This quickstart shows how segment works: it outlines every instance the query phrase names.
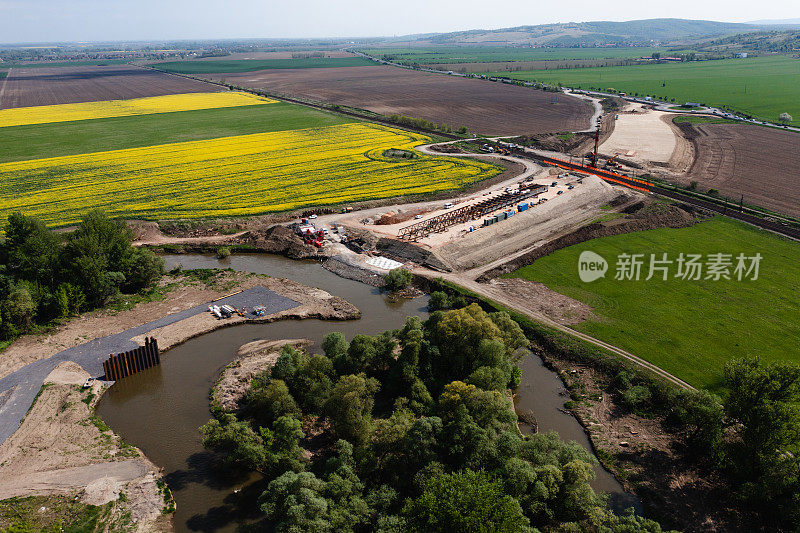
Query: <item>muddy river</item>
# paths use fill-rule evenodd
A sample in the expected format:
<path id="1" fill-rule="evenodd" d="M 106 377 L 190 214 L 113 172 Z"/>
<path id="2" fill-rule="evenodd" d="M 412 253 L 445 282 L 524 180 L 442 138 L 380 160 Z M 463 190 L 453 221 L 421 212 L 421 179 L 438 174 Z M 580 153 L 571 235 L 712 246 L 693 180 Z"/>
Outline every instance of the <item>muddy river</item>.
<path id="1" fill-rule="evenodd" d="M 176 531 L 234 531 L 237 525 L 256 518 L 238 513 L 241 508 L 257 509 L 256 498 L 266 487 L 257 475 L 238 478 L 216 468 L 211 454 L 203 449 L 197 428 L 209 420 L 208 394 L 219 373 L 235 356 L 240 345 L 257 339 L 308 338 L 318 346 L 324 336 L 331 331 L 341 331 L 349 338 L 359 333 L 374 334 L 401 326 L 408 315 L 426 316 L 427 296 L 398 303 L 391 302 L 375 288 L 339 277 L 323 269 L 318 262 L 300 262 L 269 255 L 237 255 L 221 261 L 210 255 L 175 255 L 165 257 L 168 269 L 180 263 L 186 268 L 209 268 L 222 267 L 289 278 L 347 299 L 362 311 L 362 319 L 344 322 L 314 320 L 286 321 L 269 324 L 246 324 L 215 331 L 189 341 L 166 352 L 161 365 L 127 378 L 111 387 L 98 404 L 98 414 L 126 441 L 140 448 L 163 471 L 177 503 L 174 525 Z M 533 410 L 541 431 L 556 430 L 565 440 L 574 440 L 589 449 L 589 442 L 581 427 L 572 416 L 560 411 L 566 398 L 559 394 L 565 389 L 558 377 L 543 366 L 539 357 L 532 356 L 524 359 L 522 384 L 518 391 L 518 408 Z M 608 493 L 613 508 L 620 509 L 638 504 L 607 471 L 598 467 L 593 488 Z"/>

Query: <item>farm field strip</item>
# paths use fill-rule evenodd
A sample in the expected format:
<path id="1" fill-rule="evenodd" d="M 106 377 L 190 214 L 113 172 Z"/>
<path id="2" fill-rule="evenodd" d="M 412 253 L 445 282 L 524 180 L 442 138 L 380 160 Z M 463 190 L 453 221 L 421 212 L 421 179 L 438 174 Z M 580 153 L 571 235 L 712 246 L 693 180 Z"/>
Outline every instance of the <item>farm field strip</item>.
<path id="1" fill-rule="evenodd" d="M 270 105 L 254 105 L 162 113 L 150 115 L 137 115 L 65 122 L 6 127 L 2 129 L 3 141 L 0 145 L 0 163 L 117 150 L 241 135 L 327 126 L 356 122 L 354 119 L 284 102 L 278 102 Z"/>
<path id="2" fill-rule="evenodd" d="M 498 174 L 502 171 L 499 167 L 475 161 L 423 156 L 410 160 L 391 159 L 381 155 L 388 148 L 408 149 L 431 140 L 424 136 L 372 124 L 354 123 L 335 126 L 258 134 L 29 161 L 0 164 L 0 217 L 18 210 L 39 217 L 52 226 L 75 223 L 88 208 L 103 208 L 111 215 L 143 218 L 174 217 L 237 216 L 287 210 L 309 205 L 321 205 L 411 194 L 427 193 L 460 187 Z"/>
<path id="3" fill-rule="evenodd" d="M 377 64 L 372 61 L 361 57 L 340 57 L 336 58 L 316 58 L 282 59 L 227 60 L 221 59 L 204 61 L 204 60 L 181 61 L 158 63 L 150 65 L 154 68 L 170 72 L 185 74 L 197 74 L 227 72 L 249 72 L 261 70 L 284 69 L 329 68 L 342 67 L 371 66 Z"/>
<path id="4" fill-rule="evenodd" d="M 800 84 L 800 60 L 784 56 L 770 56 L 745 59 L 733 59 L 695 62 L 654 64 L 612 67 L 508 72 L 495 72 L 488 75 L 506 76 L 521 80 L 558 84 L 585 89 L 593 87 L 607 90 L 611 88 L 633 94 L 673 98 L 680 103 L 688 101 L 699 102 L 713 106 L 727 106 L 766 120 L 776 121 L 781 113 L 786 112 L 793 116 L 795 125 L 800 123 L 800 101 L 797 97 L 797 88 Z"/>
<path id="5" fill-rule="evenodd" d="M 647 57 L 656 52 L 666 54 L 665 49 L 644 47 L 604 48 L 548 48 L 522 49 L 515 47 L 478 46 L 432 46 L 413 48 L 378 48 L 362 50 L 368 55 L 381 58 L 385 55 L 399 61 L 427 64 L 446 63 L 474 63 L 553 60 L 617 59 Z"/>
<path id="6" fill-rule="evenodd" d="M 131 65 L 112 65 L 108 66 L 74 66 L 59 68 L 14 68 L 6 79 L 6 90 L 0 103 L 0 109 L 50 105 L 84 102 L 106 101 L 200 92 L 205 93 L 223 91 L 220 87 L 200 81 L 189 79 Z"/>
<path id="7" fill-rule="evenodd" d="M 278 101 L 242 92 L 210 92 L 208 93 L 190 93 L 120 100 L 115 100 L 17 108 L 0 110 L 0 127 L 4 127 L 62 122 L 185 111 L 270 104 Z"/>
<path id="8" fill-rule="evenodd" d="M 377 65 L 366 67 L 270 70 L 249 73 L 208 75 L 215 80 L 222 80 L 231 84 L 309 100 L 355 107 L 387 115 L 396 114 L 429 120 L 439 124 L 447 124 L 454 128 L 465 127 L 470 131 L 487 135 L 513 135 L 583 130 L 589 127 L 594 108 L 587 102 L 570 96 L 504 84 L 496 84 L 479 80 L 424 72 L 388 66 Z"/>

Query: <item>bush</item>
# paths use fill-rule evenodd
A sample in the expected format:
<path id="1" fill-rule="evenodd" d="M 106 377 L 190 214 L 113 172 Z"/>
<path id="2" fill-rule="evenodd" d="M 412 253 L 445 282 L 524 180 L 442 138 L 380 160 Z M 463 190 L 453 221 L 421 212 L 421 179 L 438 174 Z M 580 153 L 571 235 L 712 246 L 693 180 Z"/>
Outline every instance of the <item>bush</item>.
<path id="1" fill-rule="evenodd" d="M 450 299 L 446 292 L 440 291 L 435 291 L 430 294 L 430 299 L 428 305 L 429 312 L 434 312 L 440 310 L 445 310 L 450 309 Z"/>
<path id="2" fill-rule="evenodd" d="M 400 268 L 395 268 L 383 277 L 385 288 L 390 291 L 397 291 L 405 288 L 412 282 L 412 275 L 410 271 Z"/>
<path id="3" fill-rule="evenodd" d="M 216 255 L 217 259 L 225 259 L 231 256 L 231 252 L 230 248 L 226 247 L 221 247 L 217 249 Z"/>
<path id="4" fill-rule="evenodd" d="M 652 396 L 649 388 L 642 385 L 636 385 L 631 387 L 623 393 L 623 398 L 626 405 L 630 408 L 636 410 L 647 406 L 650 402 Z"/>

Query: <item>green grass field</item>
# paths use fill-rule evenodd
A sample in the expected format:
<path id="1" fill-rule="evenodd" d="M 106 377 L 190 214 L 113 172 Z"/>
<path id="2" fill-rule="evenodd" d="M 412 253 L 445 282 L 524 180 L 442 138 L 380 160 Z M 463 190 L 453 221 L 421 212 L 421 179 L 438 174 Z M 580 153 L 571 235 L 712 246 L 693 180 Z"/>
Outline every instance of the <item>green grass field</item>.
<path id="1" fill-rule="evenodd" d="M 589 59 L 616 59 L 635 58 L 643 56 L 650 56 L 655 52 L 665 53 L 664 49 L 639 47 L 621 48 L 543 48 L 531 49 L 511 47 L 472 46 L 454 47 L 439 47 L 401 48 L 378 48 L 363 50 L 368 54 L 376 57 L 391 56 L 398 61 L 415 62 L 423 64 L 522 61 L 548 60 Z"/>
<path id="2" fill-rule="evenodd" d="M 261 106 L 248 106 L 155 114 L 8 127 L 2 128 L 3 141 L 0 145 L 0 162 L 19 161 L 85 153 L 104 151 L 266 132 L 328 126 L 354 122 L 358 120 L 297 105 L 282 102 Z"/>
<path id="3" fill-rule="evenodd" d="M 726 60 L 574 69 L 521 71 L 511 73 L 512 78 L 554 84 L 561 84 L 582 89 L 597 88 L 604 90 L 612 88 L 629 94 L 650 95 L 673 98 L 679 103 L 698 102 L 713 106 L 725 106 L 764 119 L 776 121 L 781 113 L 788 112 L 794 119 L 794 124 L 800 124 L 800 100 L 797 95 L 800 84 L 800 61 L 786 56 L 770 56 L 744 59 L 730 59 Z M 509 76 L 509 72 L 496 72 L 497 76 Z"/>
<path id="4" fill-rule="evenodd" d="M 736 124 L 740 125 L 744 123 L 741 121 L 708 116 L 681 115 L 673 118 L 673 123 L 709 124 Z"/>
<path id="5" fill-rule="evenodd" d="M 245 72 L 274 69 L 293 69 L 367 66 L 376 65 L 373 61 L 359 57 L 348 57 L 344 58 L 310 58 L 255 60 L 238 60 L 182 61 L 159 63 L 150 65 L 155 68 L 171 72 L 186 74 L 226 73 Z"/>
<path id="6" fill-rule="evenodd" d="M 651 230 L 593 240 L 560 250 L 506 276 L 523 278 L 543 283 L 552 289 L 590 305 L 598 318 L 573 326 L 578 330 L 615 345 L 643 358 L 695 386 L 715 389 L 720 386 L 724 364 L 733 357 L 758 356 L 767 361 L 789 361 L 800 364 L 800 245 L 772 234 L 723 217 L 718 217 L 687 228 Z M 673 278 L 677 267 L 673 263 L 668 281 L 662 281 L 660 274 L 646 282 L 648 263 L 643 268 L 641 281 L 618 281 L 614 279 L 618 253 L 636 253 L 660 255 L 665 252 L 673 260 L 681 253 L 723 253 L 753 255 L 759 252 L 762 257 L 759 276 L 756 281 L 714 280 L 689 281 Z M 606 277 L 589 283 L 582 282 L 578 276 L 578 257 L 586 249 L 602 255 L 610 263 Z"/>

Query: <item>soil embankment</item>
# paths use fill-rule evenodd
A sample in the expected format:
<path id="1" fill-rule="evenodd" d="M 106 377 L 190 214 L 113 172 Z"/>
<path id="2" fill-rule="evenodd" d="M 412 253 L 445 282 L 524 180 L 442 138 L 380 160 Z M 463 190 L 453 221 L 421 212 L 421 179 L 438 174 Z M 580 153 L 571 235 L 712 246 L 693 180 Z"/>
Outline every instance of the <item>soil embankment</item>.
<path id="1" fill-rule="evenodd" d="M 94 417 L 94 407 L 104 388 L 98 381 L 85 390 L 81 386 L 90 375 L 75 363 L 67 362 L 60 364 L 47 378 L 40 394 L 17 432 L 0 445 L 0 500 L 18 496 L 64 494 L 91 505 L 103 505 L 113 501 L 112 519 L 120 521 L 130 520 L 136 531 L 171 530 L 169 518 L 162 513 L 166 503 L 157 483 L 161 476 L 158 470 L 138 449 L 125 444 L 100 421 Z"/>

